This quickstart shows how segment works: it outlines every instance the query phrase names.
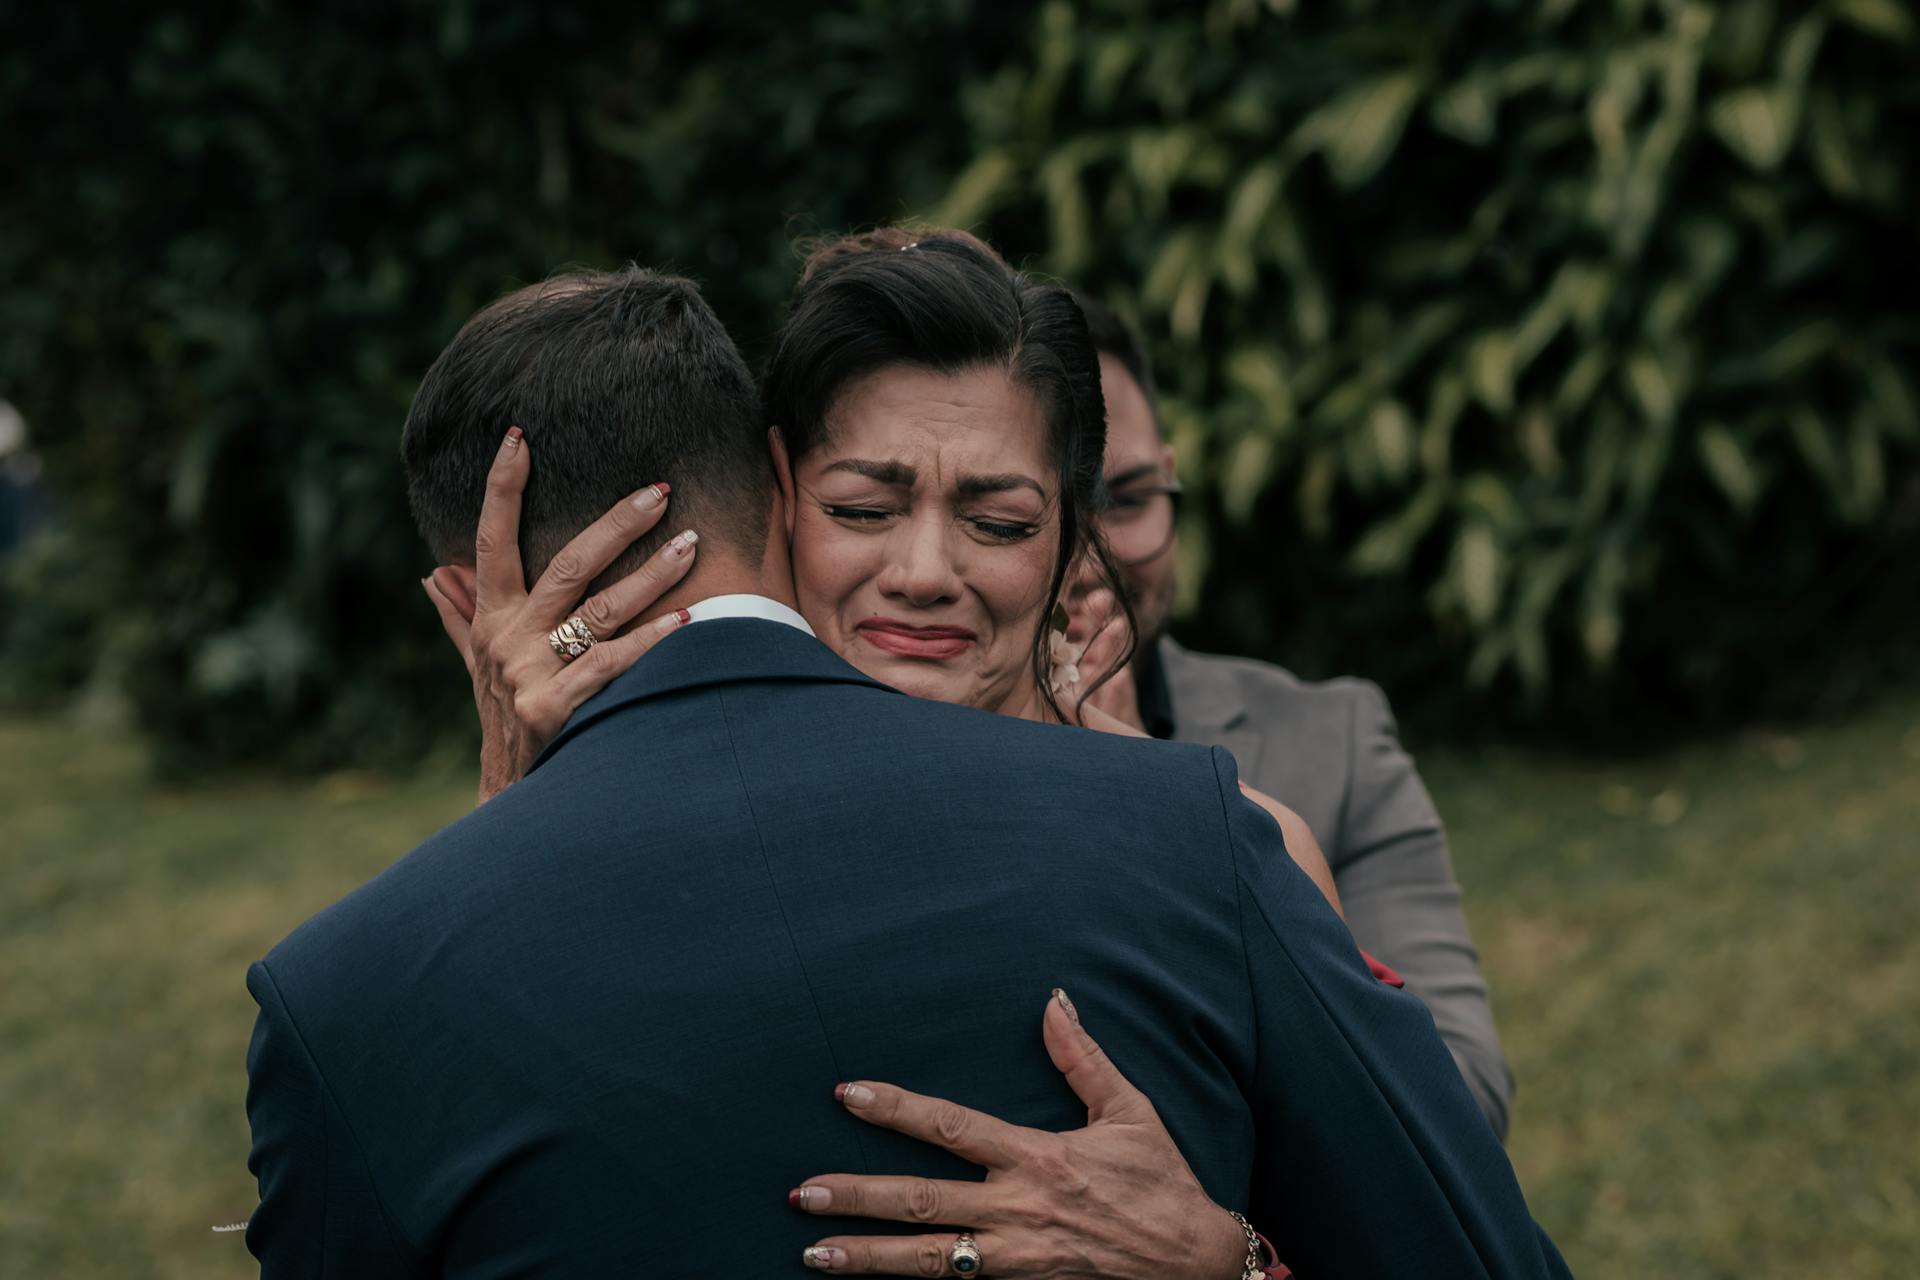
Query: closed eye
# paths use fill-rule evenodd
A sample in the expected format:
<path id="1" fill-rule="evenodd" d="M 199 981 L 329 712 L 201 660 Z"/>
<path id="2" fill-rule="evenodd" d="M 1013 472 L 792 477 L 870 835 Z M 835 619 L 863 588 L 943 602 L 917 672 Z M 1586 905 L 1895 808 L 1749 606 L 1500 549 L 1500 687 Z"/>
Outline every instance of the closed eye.
<path id="1" fill-rule="evenodd" d="M 892 513 L 882 509 L 829 505 L 825 505 L 823 509 L 830 517 L 858 522 L 875 522 L 889 517 Z"/>
<path id="2" fill-rule="evenodd" d="M 1033 525 L 1001 522 L 975 518 L 970 521 L 977 529 L 991 537 L 1003 541 L 1020 541 L 1034 536 L 1038 531 L 1038 526 Z"/>

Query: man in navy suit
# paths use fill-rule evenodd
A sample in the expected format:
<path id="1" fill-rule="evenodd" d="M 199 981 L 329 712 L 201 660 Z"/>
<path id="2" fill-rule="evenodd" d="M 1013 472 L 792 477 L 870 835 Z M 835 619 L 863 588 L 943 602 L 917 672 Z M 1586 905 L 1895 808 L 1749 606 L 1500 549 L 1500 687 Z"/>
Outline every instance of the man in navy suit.
<path id="1" fill-rule="evenodd" d="M 522 508 L 522 547 L 531 573 L 599 512 L 672 467 L 675 514 L 702 527 L 699 565 L 649 616 L 691 615 L 573 717 L 527 776 L 298 929 L 247 974 L 260 1013 L 249 1056 L 252 1159 L 263 1197 L 246 1236 L 267 1277 L 734 1275 L 794 1266 L 819 1225 L 789 1207 L 787 1191 L 821 1168 L 968 1177 L 955 1156 L 856 1121 L 835 1099 L 835 1081 L 890 1079 L 1044 1130 L 1075 1129 L 1086 1115 L 1043 1051 L 1032 1017 L 1056 982 L 1070 987 L 1115 1062 L 1149 1095 L 1210 1197 L 1259 1221 L 1303 1274 L 1564 1275 L 1419 1001 L 1375 982 L 1338 919 L 1286 854 L 1273 820 L 1242 798 L 1226 752 L 1047 726 L 910 697 L 867 678 L 816 641 L 793 608 L 784 530 L 751 380 L 717 320 L 688 282 L 631 269 L 524 289 L 477 315 L 434 366 L 416 399 L 405 442 L 416 513 L 435 548 L 472 543 L 487 471 L 508 422 L 523 422 L 545 468 Z M 1235 1227 L 1219 1212 L 1225 1248 L 1190 1274 L 1237 1276 Z"/>

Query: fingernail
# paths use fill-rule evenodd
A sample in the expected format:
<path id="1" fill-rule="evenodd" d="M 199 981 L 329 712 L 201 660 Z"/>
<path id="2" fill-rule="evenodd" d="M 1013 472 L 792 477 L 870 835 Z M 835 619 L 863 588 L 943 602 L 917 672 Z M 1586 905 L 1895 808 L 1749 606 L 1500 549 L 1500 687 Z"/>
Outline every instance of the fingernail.
<path id="1" fill-rule="evenodd" d="M 846 1255 L 843 1250 L 831 1247 L 812 1246 L 803 1250 L 803 1265 L 813 1269 L 826 1270 L 846 1264 Z"/>
<path id="2" fill-rule="evenodd" d="M 832 1201 L 832 1194 L 830 1188 L 819 1186 L 807 1186 L 791 1190 L 788 1196 L 789 1204 L 793 1207 L 812 1212 L 820 1212 L 830 1208 Z"/>
<path id="3" fill-rule="evenodd" d="M 633 506 L 643 511 L 650 510 L 665 502 L 668 490 L 664 484 L 655 484 L 642 489 L 633 499 Z"/>
<path id="4" fill-rule="evenodd" d="M 1063 989 L 1055 988 L 1053 994 L 1061 1008 L 1075 1025 L 1079 1025 L 1080 1020 L 1075 1007 L 1066 993 Z"/>
<path id="5" fill-rule="evenodd" d="M 835 1092 L 836 1099 L 849 1108 L 860 1108 L 870 1105 L 875 1098 L 871 1089 L 861 1084 L 844 1083 L 837 1086 Z"/>
<path id="6" fill-rule="evenodd" d="M 694 546 L 699 540 L 697 532 L 687 529 L 671 540 L 667 549 L 669 555 L 675 558 L 683 557 L 691 552 Z"/>
<path id="7" fill-rule="evenodd" d="M 507 448 L 518 448 L 523 438 L 523 430 L 517 426 L 510 426 L 507 432 L 505 444 Z"/>
<path id="8" fill-rule="evenodd" d="M 659 633 L 663 635 L 677 629 L 691 620 L 689 611 L 683 608 L 672 611 L 658 619 L 654 625 Z"/>

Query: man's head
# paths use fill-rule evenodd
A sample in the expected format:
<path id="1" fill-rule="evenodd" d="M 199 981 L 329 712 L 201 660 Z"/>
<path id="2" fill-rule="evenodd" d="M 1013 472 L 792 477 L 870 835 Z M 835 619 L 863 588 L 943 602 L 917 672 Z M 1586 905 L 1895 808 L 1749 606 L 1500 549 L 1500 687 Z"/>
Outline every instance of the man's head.
<path id="1" fill-rule="evenodd" d="M 1143 651 L 1164 632 L 1175 596 L 1175 483 L 1173 450 L 1163 440 L 1157 413 L 1153 378 L 1138 338 L 1111 311 L 1089 297 L 1075 293 L 1099 357 L 1107 420 L 1107 437 L 1104 470 L 1113 503 L 1101 521 L 1102 532 L 1120 570 L 1134 610 Z"/>
<path id="2" fill-rule="evenodd" d="M 618 271 L 568 273 L 508 294 L 471 318 L 430 368 L 416 393 L 401 439 L 410 501 L 417 525 L 439 562 L 470 565 L 487 474 L 509 425 L 522 427 L 535 460 L 522 505 L 519 542 L 529 585 L 567 541 L 621 500 L 651 482 L 671 483 L 674 520 L 642 538 L 603 575 L 603 582 L 627 573 L 681 527 L 700 530 L 704 557 L 719 549 L 754 567 L 765 550 L 774 486 L 754 382 L 725 329 L 690 281 L 630 266 Z"/>

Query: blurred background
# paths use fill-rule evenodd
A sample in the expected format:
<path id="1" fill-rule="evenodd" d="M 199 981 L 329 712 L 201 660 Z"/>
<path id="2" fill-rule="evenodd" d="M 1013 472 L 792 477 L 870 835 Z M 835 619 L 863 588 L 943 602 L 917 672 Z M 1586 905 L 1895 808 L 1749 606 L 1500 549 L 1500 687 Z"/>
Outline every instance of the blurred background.
<path id="1" fill-rule="evenodd" d="M 804 236 L 912 217 L 978 230 L 1017 263 L 1089 289 L 1147 338 L 1184 484 L 1182 639 L 1385 686 L 1442 810 L 1519 1088 L 1509 1146 L 1536 1211 L 1580 1274 L 1909 1276 L 1920 1241 L 1920 675 L 1920 254 L 1915 253 L 1920 24 L 1910 0 L 1209 0 L 1188 4 L 774 3 L 185 5 L 4 7 L 0 30 L 0 916 L 0 1276 L 248 1275 L 242 1241 L 207 1230 L 251 1211 L 244 1111 L 245 963 L 472 802 L 468 686 L 416 584 L 431 565 L 406 516 L 396 441 L 416 379 L 474 308 L 563 264 L 666 266 L 696 277 L 755 365 L 780 319 Z"/>

